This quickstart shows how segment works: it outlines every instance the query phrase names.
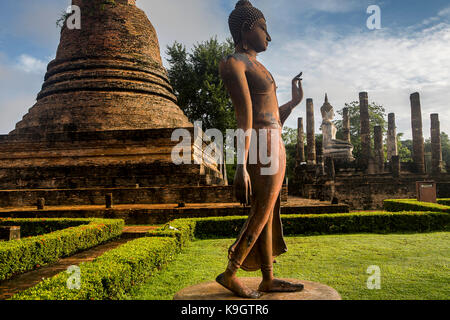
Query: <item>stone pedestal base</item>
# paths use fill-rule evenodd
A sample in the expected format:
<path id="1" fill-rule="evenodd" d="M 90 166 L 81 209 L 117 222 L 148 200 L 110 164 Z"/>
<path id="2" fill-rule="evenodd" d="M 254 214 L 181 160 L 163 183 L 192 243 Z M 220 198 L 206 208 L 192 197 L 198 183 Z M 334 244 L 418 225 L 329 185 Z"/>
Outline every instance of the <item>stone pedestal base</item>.
<path id="1" fill-rule="evenodd" d="M 343 162 L 350 162 L 355 160 L 350 149 L 340 150 L 336 150 L 332 149 L 330 150 L 324 150 L 323 157 L 326 158 L 332 158 L 333 160 L 337 160 Z"/>
<path id="2" fill-rule="evenodd" d="M 290 293 L 265 293 L 259 300 L 341 300 L 339 293 L 334 289 L 323 284 L 309 281 L 292 279 L 282 279 L 284 280 L 297 283 L 302 283 L 304 287 L 303 291 Z M 231 292 L 215 282 L 207 282 L 185 288 L 180 291 L 174 296 L 173 300 L 247 300 L 242 298 L 235 296 Z M 240 278 L 241 282 L 252 289 L 256 290 L 261 282 L 261 278 Z"/>

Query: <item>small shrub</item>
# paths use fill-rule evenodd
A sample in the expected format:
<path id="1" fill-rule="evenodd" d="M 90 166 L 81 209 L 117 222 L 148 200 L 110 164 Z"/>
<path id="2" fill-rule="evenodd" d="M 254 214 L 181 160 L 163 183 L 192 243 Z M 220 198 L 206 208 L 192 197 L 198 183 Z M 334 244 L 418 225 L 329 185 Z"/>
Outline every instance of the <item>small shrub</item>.
<path id="1" fill-rule="evenodd" d="M 175 258 L 179 248 L 175 237 L 166 237 L 162 238 L 152 237 L 146 237 L 131 241 L 117 248 L 107 252 L 93 261 L 80 264 L 81 289 L 68 289 L 67 284 L 70 275 L 65 272 L 60 273 L 52 278 L 46 279 L 35 286 L 13 296 L 11 300 L 114 300 L 122 298 L 134 285 L 138 285 Z"/>
<path id="2" fill-rule="evenodd" d="M 343 234 L 354 233 L 383 233 L 406 232 L 424 232 L 450 229 L 450 215 L 446 213 L 436 212 L 371 212 L 366 213 L 325 214 L 321 215 L 282 215 L 283 229 L 285 235 Z M 214 238 L 231 238 L 236 237 L 246 221 L 247 217 L 237 217 L 219 217 L 205 218 L 183 219 L 176 220 L 170 223 L 171 226 L 178 226 L 180 231 L 163 231 L 161 228 L 150 232 L 149 236 L 169 236 L 176 237 L 178 233 L 186 233 L 185 238 L 209 239 Z"/>
<path id="3" fill-rule="evenodd" d="M 450 206 L 450 199 L 437 199 L 437 203 L 441 205 Z"/>
<path id="4" fill-rule="evenodd" d="M 416 200 L 412 199 L 389 199 L 384 201 L 383 205 L 385 210 L 390 212 L 413 211 L 421 211 L 444 212 L 450 212 L 450 206 L 443 205 L 438 203 L 439 204 L 424 202 L 420 202 Z"/>

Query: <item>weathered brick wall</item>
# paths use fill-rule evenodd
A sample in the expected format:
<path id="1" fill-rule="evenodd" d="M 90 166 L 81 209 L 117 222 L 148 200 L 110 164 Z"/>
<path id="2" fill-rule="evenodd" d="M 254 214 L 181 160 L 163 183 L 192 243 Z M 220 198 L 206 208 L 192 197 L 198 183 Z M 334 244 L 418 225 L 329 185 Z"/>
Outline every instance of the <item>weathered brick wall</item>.
<path id="1" fill-rule="evenodd" d="M 132 187 L 138 184 L 142 187 L 173 185 L 189 185 L 193 186 L 210 185 L 222 185 L 224 181 L 218 165 L 210 160 L 197 163 L 193 163 L 194 155 L 201 160 L 202 150 L 193 144 L 194 129 L 190 127 L 188 131 L 191 136 L 191 143 L 186 140 L 186 145 L 191 151 L 191 164 L 176 165 L 172 161 L 171 153 L 173 148 L 179 142 L 171 141 L 172 129 L 127 130 L 96 132 L 69 132 L 34 135 L 16 135 L 0 136 L 0 189 L 45 189 L 88 188 L 97 187 L 101 188 Z"/>
<path id="2" fill-rule="evenodd" d="M 383 200 L 388 199 L 399 199 L 416 198 L 416 182 L 433 180 L 438 182 L 438 197 L 443 198 L 450 197 L 450 175 L 444 174 L 439 177 L 433 177 L 425 175 L 410 175 L 395 179 L 388 175 L 379 175 L 341 179 L 337 179 L 335 186 L 335 196 L 339 199 L 340 203 L 348 204 L 352 210 L 370 210 L 383 208 Z"/>
<path id="3" fill-rule="evenodd" d="M 191 203 L 236 203 L 233 186 L 185 186 L 183 187 L 171 186 L 166 187 L 112 188 L 70 189 L 36 190 L 0 190 L 0 207 L 16 207 L 35 206 L 39 198 L 44 198 L 46 206 L 65 206 L 88 205 L 105 205 L 105 195 L 112 194 L 114 204 L 168 204 Z M 287 201 L 287 189 L 283 186 L 281 198 L 283 203 Z"/>

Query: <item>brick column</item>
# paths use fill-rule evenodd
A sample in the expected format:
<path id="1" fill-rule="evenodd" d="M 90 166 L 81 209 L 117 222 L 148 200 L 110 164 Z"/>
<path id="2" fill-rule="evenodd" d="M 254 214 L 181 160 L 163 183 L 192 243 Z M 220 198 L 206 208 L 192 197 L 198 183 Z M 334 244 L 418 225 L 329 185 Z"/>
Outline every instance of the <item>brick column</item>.
<path id="1" fill-rule="evenodd" d="M 111 193 L 105 195 L 105 204 L 107 209 L 109 209 L 113 208 L 113 194 Z"/>
<path id="2" fill-rule="evenodd" d="M 344 108 L 343 111 L 343 140 L 347 142 L 351 143 L 350 128 L 350 127 L 349 108 Z"/>
<path id="3" fill-rule="evenodd" d="M 442 152 L 440 130 L 440 123 L 438 114 L 431 114 L 431 141 L 432 163 L 432 173 L 441 173 L 443 168 L 442 159 Z"/>
<path id="4" fill-rule="evenodd" d="M 307 163 L 310 165 L 315 165 L 316 163 L 316 154 L 315 133 L 314 110 L 313 100 L 311 99 L 307 99 Z"/>
<path id="5" fill-rule="evenodd" d="M 398 155 L 394 156 L 392 156 L 391 161 L 391 166 L 392 174 L 394 178 L 398 178 L 400 176 L 401 172 L 401 168 L 400 159 Z"/>
<path id="6" fill-rule="evenodd" d="M 303 162 L 305 162 L 304 143 L 304 135 L 303 118 L 298 118 L 298 132 L 297 141 L 296 160 L 297 164 L 299 164 Z"/>
<path id="7" fill-rule="evenodd" d="M 421 107 L 420 100 L 420 96 L 418 92 L 411 94 L 410 98 L 411 104 L 411 119 L 412 125 L 413 147 L 413 160 L 415 164 L 416 169 L 418 173 L 425 173 L 424 140 L 423 136 L 422 121 Z"/>
<path id="8" fill-rule="evenodd" d="M 40 210 L 44 210 L 45 208 L 45 198 L 38 198 L 37 201 L 37 209 Z"/>
<path id="9" fill-rule="evenodd" d="M 316 174 L 319 176 L 321 176 L 325 174 L 324 169 L 324 165 L 323 148 L 322 141 L 316 141 Z"/>
<path id="10" fill-rule="evenodd" d="M 384 153 L 383 140 L 383 136 L 382 127 L 380 126 L 375 126 L 374 129 L 374 152 L 375 164 L 377 173 L 381 173 L 384 172 Z"/>
<path id="11" fill-rule="evenodd" d="M 324 166 L 325 172 L 327 179 L 331 180 L 335 180 L 335 168 L 333 158 L 329 157 L 327 157 L 326 159 L 325 157 Z"/>
<path id="12" fill-rule="evenodd" d="M 362 92 L 359 94 L 360 104 L 360 122 L 361 154 L 361 164 L 364 169 L 368 169 L 369 161 L 371 157 L 371 148 L 370 127 L 370 123 L 368 103 L 368 96 L 367 92 Z"/>
<path id="13" fill-rule="evenodd" d="M 395 114 L 391 112 L 388 116 L 388 122 L 387 143 L 387 159 L 390 163 L 391 162 L 391 158 L 398 155 L 398 151 L 397 136 L 396 131 Z"/>

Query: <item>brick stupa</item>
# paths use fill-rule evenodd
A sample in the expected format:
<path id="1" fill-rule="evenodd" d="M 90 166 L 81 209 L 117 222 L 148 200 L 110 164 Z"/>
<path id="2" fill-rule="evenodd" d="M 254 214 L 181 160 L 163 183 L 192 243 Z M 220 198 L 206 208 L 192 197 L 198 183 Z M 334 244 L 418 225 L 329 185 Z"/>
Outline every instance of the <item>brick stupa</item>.
<path id="1" fill-rule="evenodd" d="M 95 131 L 186 127 L 191 126 L 187 118 L 176 104 L 176 100 L 162 64 L 157 36 L 155 30 L 143 11 L 137 8 L 134 1 L 121 0 L 109 5 L 103 0 L 74 0 L 73 4 L 81 7 L 81 30 L 69 30 L 65 23 L 62 29 L 60 42 L 55 59 L 49 64 L 42 89 L 37 98 L 37 102 L 16 126 L 12 134 L 41 134 L 65 131 Z"/>
<path id="2" fill-rule="evenodd" d="M 193 126 L 178 106 L 161 59 L 157 36 L 154 28 L 143 11 L 137 8 L 134 0 L 73 0 L 73 4 L 81 7 L 81 30 L 70 29 L 64 24 L 55 60 L 49 63 L 43 86 L 36 103 L 28 112 L 9 135 L 0 136 L 0 189 L 59 189 L 141 187 L 188 185 L 195 186 L 222 185 L 224 180 L 219 166 L 212 161 L 203 161 L 204 147 L 191 144 L 192 159 L 197 159 L 199 164 L 174 165 L 171 160 L 171 150 L 178 142 L 170 141 L 174 128 L 185 128 L 194 135 Z"/>

